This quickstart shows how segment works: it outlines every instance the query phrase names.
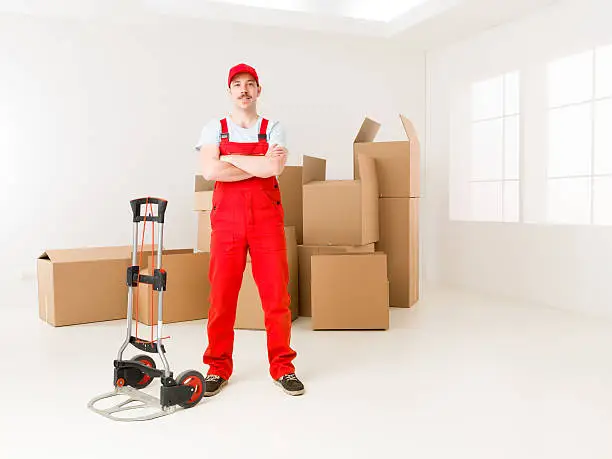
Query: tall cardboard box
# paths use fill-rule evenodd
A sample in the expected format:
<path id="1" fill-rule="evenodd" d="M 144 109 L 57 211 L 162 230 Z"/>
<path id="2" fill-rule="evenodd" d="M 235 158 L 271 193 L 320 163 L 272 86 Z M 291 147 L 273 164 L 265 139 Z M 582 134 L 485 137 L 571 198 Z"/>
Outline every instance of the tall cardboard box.
<path id="1" fill-rule="evenodd" d="M 341 245 L 360 246 L 375 242 L 379 239 L 378 206 L 378 181 L 374 159 L 366 156 L 360 158 L 358 166 L 360 170 L 360 180 L 325 180 L 325 160 L 304 155 L 303 162 L 303 174 L 304 178 L 303 195 L 304 245 Z"/>
<path id="2" fill-rule="evenodd" d="M 376 159 L 376 167 L 378 178 L 379 196 L 385 198 L 394 198 L 398 197 L 413 198 L 420 197 L 420 142 L 416 131 L 411 121 L 400 114 L 400 119 L 408 139 L 404 141 L 373 142 L 381 126 L 378 122 L 366 117 L 354 141 L 354 178 L 359 180 L 362 172 L 357 158 L 361 155 Z"/>
<path id="3" fill-rule="evenodd" d="M 215 182 L 206 180 L 202 175 L 196 175 L 195 178 L 194 189 L 194 193 L 193 210 L 200 211 L 208 211 L 212 210 L 212 201 L 214 186 Z"/>
<path id="4" fill-rule="evenodd" d="M 312 330 L 331 330 L 352 329 L 385 330 L 389 328 L 389 299 L 387 273 L 387 254 L 377 253 L 327 254 L 314 255 L 311 260 L 312 270 Z"/>
<path id="5" fill-rule="evenodd" d="M 296 241 L 298 245 L 303 243 L 303 192 L 302 187 L 303 183 L 302 170 L 302 166 L 285 166 L 282 174 L 278 177 L 279 187 L 281 194 L 281 200 L 284 211 L 284 225 L 287 227 L 295 227 L 296 237 Z"/>
<path id="6" fill-rule="evenodd" d="M 210 211 L 198 211 L 197 214 L 197 233 L 196 250 L 203 252 L 210 252 L 210 247 L 212 230 L 211 223 Z"/>
<path id="7" fill-rule="evenodd" d="M 375 159 L 379 183 L 379 223 L 380 237 L 375 248 L 388 254 L 388 273 L 390 284 L 390 305 L 397 307 L 411 307 L 419 300 L 419 199 L 421 195 L 420 182 L 420 140 L 412 122 L 402 115 L 399 115 L 405 132 L 408 137 L 408 141 L 378 142 L 374 141 L 380 127 L 379 123 L 366 117 L 354 141 L 354 177 L 360 177 L 359 161 L 365 156 Z"/>
<path id="8" fill-rule="evenodd" d="M 390 284 L 390 306 L 407 308 L 412 306 L 419 300 L 419 210 L 420 198 L 380 198 L 380 227 L 381 235 L 380 239 L 376 244 L 376 250 L 388 254 L 388 276 Z"/>
<path id="9" fill-rule="evenodd" d="M 312 317 L 311 303 L 312 279 L 311 260 L 313 256 L 323 254 L 371 253 L 375 252 L 375 244 L 371 243 L 363 246 L 308 246 L 302 245 L 298 247 L 299 273 L 299 283 L 300 307 L 299 316 Z"/>
<path id="10" fill-rule="evenodd" d="M 169 323 L 180 322 L 207 318 L 209 306 L 210 285 L 208 277 L 210 258 L 210 253 L 206 252 L 194 253 L 193 249 L 171 249 L 163 251 L 162 266 L 167 272 L 167 289 L 163 294 L 163 323 Z M 138 321 L 147 325 L 156 324 L 158 319 L 158 292 L 153 290 L 151 285 L 140 284 L 137 289 L 137 295 L 134 302 L 133 318 L 136 319 L 136 313 L 138 310 Z M 141 274 L 150 275 L 155 261 L 150 253 L 144 259 Z M 151 302 L 153 306 L 153 312 L 151 315 Z"/>
<path id="11" fill-rule="evenodd" d="M 234 328 L 239 329 L 265 330 L 264 315 L 262 305 L 258 289 L 253 277 L 251 261 L 249 257 L 244 271 L 241 289 L 239 294 L 236 318 Z M 291 301 L 290 305 L 292 321 L 298 318 L 299 310 L 298 264 L 298 258 L 295 227 L 285 227 L 285 232 L 287 248 L 287 255 L 289 270 L 289 279 L 288 290 Z"/>
<path id="12" fill-rule="evenodd" d="M 128 290 L 126 282 L 127 270 L 131 263 L 131 248 L 126 246 L 106 247 L 48 250 L 37 258 L 37 281 L 39 308 L 39 317 L 53 326 L 62 326 L 120 319 L 126 318 Z"/>

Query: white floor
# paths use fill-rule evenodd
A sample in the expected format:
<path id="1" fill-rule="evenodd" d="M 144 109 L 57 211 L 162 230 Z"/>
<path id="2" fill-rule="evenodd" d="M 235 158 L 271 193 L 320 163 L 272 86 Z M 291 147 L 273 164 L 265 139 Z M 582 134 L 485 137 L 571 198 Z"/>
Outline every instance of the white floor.
<path id="1" fill-rule="evenodd" d="M 232 458 L 253 457 L 272 458 L 361 457 L 442 458 L 612 458 L 612 323 L 560 311 L 523 306 L 447 292 L 430 293 L 412 310 L 391 309 L 391 330 L 384 332 L 312 332 L 306 317 L 295 321 L 293 343 L 299 355 L 295 365 L 308 390 L 303 397 L 288 397 L 268 378 L 264 333 L 255 331 L 236 331 L 235 376 L 222 393 L 191 408 L 154 421 L 135 423 L 112 422 L 86 409 L 89 398 L 112 389 L 113 361 L 124 334 L 125 321 L 56 328 L 38 321 L 36 305 L 2 308 L 4 319 L 0 326 L 4 367 L 1 393 L 0 458 L 99 458 L 181 456 Z M 176 373 L 191 368 L 206 372 L 200 358 L 206 343 L 205 321 L 167 325 L 171 338 L 166 344 L 170 365 Z M 149 392 L 156 394 L 157 380 Z"/>

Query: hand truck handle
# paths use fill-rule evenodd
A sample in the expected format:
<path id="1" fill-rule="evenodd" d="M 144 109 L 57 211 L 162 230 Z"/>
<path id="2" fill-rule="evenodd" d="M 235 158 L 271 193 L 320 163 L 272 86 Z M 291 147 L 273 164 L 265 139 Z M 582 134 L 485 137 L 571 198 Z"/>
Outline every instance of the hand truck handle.
<path id="1" fill-rule="evenodd" d="M 131 200 L 130 203 L 133 213 L 133 222 L 140 222 L 144 221 L 145 217 L 144 215 L 141 215 L 141 209 L 142 205 L 150 204 L 157 205 L 157 216 L 146 216 L 147 221 L 162 223 L 163 225 L 164 221 L 165 213 L 168 201 L 160 198 L 149 197 L 145 198 L 140 198 Z"/>

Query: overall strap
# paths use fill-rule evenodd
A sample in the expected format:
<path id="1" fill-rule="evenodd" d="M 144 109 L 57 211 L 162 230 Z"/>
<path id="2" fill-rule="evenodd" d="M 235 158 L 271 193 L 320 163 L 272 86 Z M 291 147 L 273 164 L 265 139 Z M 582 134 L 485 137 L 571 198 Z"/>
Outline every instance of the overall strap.
<path id="1" fill-rule="evenodd" d="M 258 135 L 258 138 L 259 142 L 266 142 L 267 140 L 267 132 L 268 120 L 264 118 L 263 118 L 261 122 L 260 131 Z"/>
<path id="2" fill-rule="evenodd" d="M 221 140 L 229 140 L 229 133 L 228 129 L 227 120 L 228 119 L 224 118 L 220 120 L 221 128 Z"/>

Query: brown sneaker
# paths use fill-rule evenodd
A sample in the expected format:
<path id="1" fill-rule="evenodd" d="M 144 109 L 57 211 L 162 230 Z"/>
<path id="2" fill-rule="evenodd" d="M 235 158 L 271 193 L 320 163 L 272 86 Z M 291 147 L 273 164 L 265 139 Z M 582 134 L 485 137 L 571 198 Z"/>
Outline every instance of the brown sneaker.
<path id="1" fill-rule="evenodd" d="M 227 384 L 227 380 L 224 379 L 217 375 L 211 375 L 206 375 L 205 382 L 205 388 L 204 397 L 208 397 L 213 396 L 219 393 L 223 387 Z"/>
<path id="2" fill-rule="evenodd" d="M 294 396 L 298 395 L 302 395 L 305 391 L 304 386 L 294 373 L 290 373 L 283 376 L 274 382 L 279 385 L 280 385 L 287 394 Z"/>

